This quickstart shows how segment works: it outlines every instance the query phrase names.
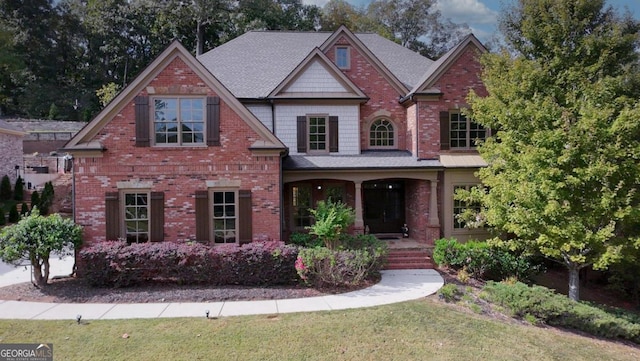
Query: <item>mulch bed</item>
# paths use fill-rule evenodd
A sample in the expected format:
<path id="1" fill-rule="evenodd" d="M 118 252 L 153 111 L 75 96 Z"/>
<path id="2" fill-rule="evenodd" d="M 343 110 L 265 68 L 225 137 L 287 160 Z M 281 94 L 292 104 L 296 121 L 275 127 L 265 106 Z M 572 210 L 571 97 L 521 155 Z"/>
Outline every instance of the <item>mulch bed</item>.
<path id="1" fill-rule="evenodd" d="M 315 289 L 303 285 L 258 287 L 238 286 L 183 285 L 167 283 L 151 283 L 123 288 L 98 288 L 89 286 L 84 280 L 72 277 L 51 279 L 45 288 L 38 288 L 30 283 L 21 283 L 0 288 L 0 300 L 8 300 L 63 303 L 146 303 L 169 302 L 209 302 L 232 301 L 263 300 L 284 299 L 312 297 L 348 292 L 369 287 L 378 281 L 372 281 L 358 287 L 344 288 L 331 288 Z"/>

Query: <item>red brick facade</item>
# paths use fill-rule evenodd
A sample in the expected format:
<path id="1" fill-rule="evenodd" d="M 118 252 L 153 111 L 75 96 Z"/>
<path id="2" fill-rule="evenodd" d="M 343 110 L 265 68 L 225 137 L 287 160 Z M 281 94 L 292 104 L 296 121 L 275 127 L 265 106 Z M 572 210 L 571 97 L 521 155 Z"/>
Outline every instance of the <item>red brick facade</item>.
<path id="1" fill-rule="evenodd" d="M 75 158 L 76 202 L 76 221 L 84 227 L 85 244 L 105 240 L 105 192 L 118 192 L 117 182 L 135 180 L 152 182 L 151 192 L 164 192 L 164 239 L 168 241 L 184 241 L 195 240 L 195 191 L 207 189 L 206 181 L 230 180 L 239 182 L 239 189 L 251 190 L 253 214 L 253 239 L 280 239 L 280 156 L 253 154 L 249 149 L 259 137 L 231 107 L 221 100 L 220 109 L 220 146 L 167 147 L 135 147 L 135 106 L 133 102 L 126 104 L 100 131 L 95 137 L 106 148 L 101 157 Z M 208 88 L 203 80 L 180 59 L 176 59 L 148 84 L 139 95 L 176 95 L 217 96 L 216 90 Z"/>

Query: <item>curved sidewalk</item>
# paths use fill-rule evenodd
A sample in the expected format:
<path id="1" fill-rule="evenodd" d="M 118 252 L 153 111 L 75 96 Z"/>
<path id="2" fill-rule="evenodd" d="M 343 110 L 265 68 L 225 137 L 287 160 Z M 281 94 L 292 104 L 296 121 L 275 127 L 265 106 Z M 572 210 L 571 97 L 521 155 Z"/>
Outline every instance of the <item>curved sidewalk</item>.
<path id="1" fill-rule="evenodd" d="M 0 301 L 0 319 L 67 320 L 75 320 L 77 315 L 81 315 L 83 320 L 108 319 L 157 318 L 186 317 L 205 317 L 208 310 L 210 317 L 224 317 L 229 316 L 271 314 L 318 311 L 326 311 L 368 307 L 418 299 L 435 293 L 444 283 L 443 279 L 436 270 L 388 270 L 382 272 L 381 282 L 371 287 L 348 293 L 315 297 L 292 299 L 253 301 L 205 302 L 201 303 L 147 303 L 125 304 L 83 303 L 51 303 L 12 301 Z M 0 275 L 1 280 L 7 275 Z"/>

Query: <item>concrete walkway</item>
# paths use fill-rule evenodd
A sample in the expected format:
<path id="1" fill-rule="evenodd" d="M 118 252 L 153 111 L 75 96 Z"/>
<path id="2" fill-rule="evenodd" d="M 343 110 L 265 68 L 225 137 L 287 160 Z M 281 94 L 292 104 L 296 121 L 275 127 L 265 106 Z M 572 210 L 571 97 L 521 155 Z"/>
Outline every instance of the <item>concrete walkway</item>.
<path id="1" fill-rule="evenodd" d="M 221 317 L 232 316 L 339 310 L 374 306 L 400 302 L 421 298 L 435 293 L 444 283 L 443 278 L 434 270 L 390 270 L 382 272 L 382 279 L 378 284 L 362 290 L 341 294 L 307 298 L 257 301 L 240 301 L 193 303 L 149 303 L 127 304 L 77 303 L 52 303 L 9 301 L 0 301 L 0 319 L 76 320 L 77 315 L 81 315 L 83 320 L 98 319 L 168 318 L 173 317 L 205 317 L 208 311 L 210 317 Z M 22 267 L 0 274 L 0 287 L 15 283 L 30 282 L 29 268 Z M 67 275 L 71 272 L 72 258 L 52 261 L 52 275 Z"/>

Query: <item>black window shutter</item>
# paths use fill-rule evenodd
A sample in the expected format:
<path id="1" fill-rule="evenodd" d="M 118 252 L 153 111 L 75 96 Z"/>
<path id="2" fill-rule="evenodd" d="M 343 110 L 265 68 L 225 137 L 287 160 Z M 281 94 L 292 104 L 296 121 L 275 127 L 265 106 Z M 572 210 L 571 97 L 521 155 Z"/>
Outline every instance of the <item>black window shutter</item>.
<path id="1" fill-rule="evenodd" d="M 120 220 L 119 197 L 119 192 L 105 192 L 105 217 L 106 239 L 108 241 L 112 241 L 117 240 L 120 236 Z"/>
<path id="2" fill-rule="evenodd" d="M 135 122 L 136 138 L 135 145 L 138 147 L 150 147 L 150 130 L 149 103 L 149 96 L 136 96 L 134 101 L 135 103 Z"/>
<path id="3" fill-rule="evenodd" d="M 151 242 L 159 242 L 164 241 L 164 192 L 151 192 L 150 197 L 150 214 L 149 237 Z"/>
<path id="4" fill-rule="evenodd" d="M 207 122 L 207 145 L 212 146 L 220 146 L 220 101 L 219 97 L 215 96 L 216 97 L 207 97 L 207 112 L 206 116 Z"/>
<path id="5" fill-rule="evenodd" d="M 297 153 L 307 153 L 307 125 L 306 116 L 297 116 Z"/>
<path id="6" fill-rule="evenodd" d="M 440 150 L 450 150 L 450 140 L 449 117 L 449 111 L 440 111 Z"/>
<path id="7" fill-rule="evenodd" d="M 196 240 L 202 242 L 206 242 L 210 241 L 210 227 L 209 204 L 209 193 L 206 189 L 201 191 L 195 191 L 195 210 L 196 232 Z"/>
<path id="8" fill-rule="evenodd" d="M 243 244 L 252 242 L 253 233 L 252 232 L 252 205 L 251 190 L 239 190 L 238 210 L 239 220 L 238 224 L 239 230 L 239 243 Z"/>
<path id="9" fill-rule="evenodd" d="M 338 116 L 329 116 L 329 151 L 332 152 L 337 152 L 339 151 L 338 146 L 339 135 L 338 134 Z"/>

